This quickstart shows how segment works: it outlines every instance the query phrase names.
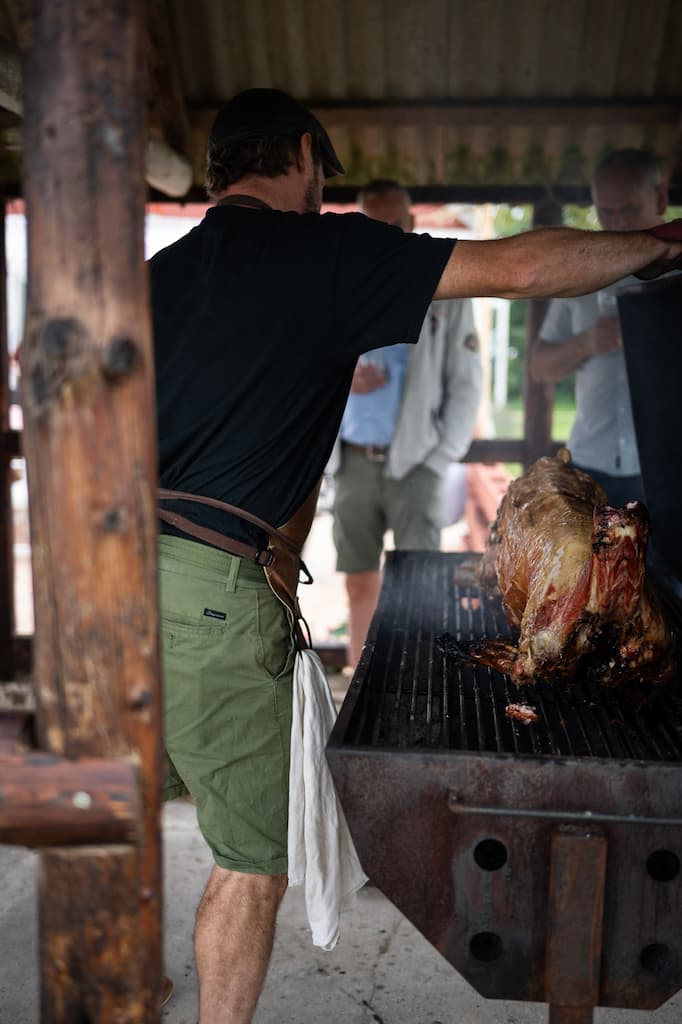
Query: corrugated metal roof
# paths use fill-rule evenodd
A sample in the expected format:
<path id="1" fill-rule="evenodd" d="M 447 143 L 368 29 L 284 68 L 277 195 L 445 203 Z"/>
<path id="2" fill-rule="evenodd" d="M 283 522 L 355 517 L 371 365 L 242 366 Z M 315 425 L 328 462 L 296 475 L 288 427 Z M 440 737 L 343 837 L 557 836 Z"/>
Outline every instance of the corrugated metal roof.
<path id="1" fill-rule="evenodd" d="M 333 100 L 416 100 L 446 98 L 470 99 L 679 96 L 682 91 L 682 61 L 680 57 L 682 6 L 678 0 L 399 0 L 223 0 L 170 0 L 169 7 L 186 96 L 190 102 L 204 104 L 223 99 L 250 85 L 281 87 L 300 97 Z"/>
<path id="2" fill-rule="evenodd" d="M 607 149 L 625 145 L 646 146 L 676 165 L 680 160 L 680 97 L 682 93 L 682 3 L 678 0 L 450 0 L 259 0 L 225 2 L 170 0 L 169 8 L 184 90 L 197 129 L 196 176 L 200 181 L 203 153 L 199 148 L 209 121 L 202 113 L 244 88 L 256 85 L 282 88 L 316 107 L 330 131 L 347 170 L 346 183 L 357 183 L 377 175 L 393 175 L 408 184 L 585 183 L 597 158 Z M 527 105 L 553 102 L 551 109 Z"/>
<path id="3" fill-rule="evenodd" d="M 344 182 L 352 186 L 377 175 L 397 177 L 408 185 L 585 185 L 595 162 L 606 149 L 627 145 L 646 146 L 675 167 L 675 178 L 682 186 L 682 0 L 303 0 L 145 0 L 150 19 L 167 17 L 170 30 L 169 65 L 176 65 L 191 124 L 191 156 L 196 184 L 202 181 L 207 130 L 217 105 L 248 86 L 279 86 L 315 108 L 328 128 L 348 172 Z M 0 0 L 0 37 L 16 42 L 19 32 L 20 0 Z"/>

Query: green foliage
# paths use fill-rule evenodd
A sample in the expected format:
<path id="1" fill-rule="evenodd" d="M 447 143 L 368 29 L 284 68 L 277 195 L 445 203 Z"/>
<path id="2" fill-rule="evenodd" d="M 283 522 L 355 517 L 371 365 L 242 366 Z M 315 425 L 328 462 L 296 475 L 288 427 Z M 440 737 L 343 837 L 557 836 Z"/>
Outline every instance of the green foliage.
<path id="1" fill-rule="evenodd" d="M 532 206 L 528 204 L 521 204 L 517 205 L 500 205 L 496 207 L 494 217 L 494 229 L 497 237 L 504 237 L 522 232 L 530 229 L 532 221 Z"/>

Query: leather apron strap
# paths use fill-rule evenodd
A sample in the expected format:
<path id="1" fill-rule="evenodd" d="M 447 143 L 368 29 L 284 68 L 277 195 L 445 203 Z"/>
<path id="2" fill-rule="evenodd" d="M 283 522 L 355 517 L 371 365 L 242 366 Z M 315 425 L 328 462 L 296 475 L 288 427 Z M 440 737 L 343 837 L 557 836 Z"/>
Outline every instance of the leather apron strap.
<path id="1" fill-rule="evenodd" d="M 312 578 L 301 558 L 302 549 L 311 527 L 315 512 L 321 482 L 319 480 L 308 497 L 290 519 L 281 528 L 276 528 L 253 514 L 226 502 L 200 495 L 160 488 L 157 493 L 159 501 L 170 500 L 191 501 L 227 512 L 257 526 L 267 534 L 269 539 L 267 549 L 260 549 L 198 524 L 175 512 L 158 507 L 159 518 L 182 532 L 236 556 L 248 559 L 263 567 L 268 584 L 275 595 L 290 612 L 299 648 L 310 647 L 309 631 L 306 624 L 307 638 L 301 626 L 302 618 L 297 596 L 297 590 L 301 569 L 307 574 L 307 583 L 312 583 Z"/>

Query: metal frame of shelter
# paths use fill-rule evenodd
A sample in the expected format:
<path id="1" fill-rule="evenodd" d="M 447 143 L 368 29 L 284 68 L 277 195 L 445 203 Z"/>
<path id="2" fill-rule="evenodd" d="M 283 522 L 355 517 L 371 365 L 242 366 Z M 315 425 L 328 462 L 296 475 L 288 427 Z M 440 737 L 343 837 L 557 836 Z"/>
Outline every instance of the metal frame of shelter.
<path id="1" fill-rule="evenodd" d="M 0 715 L 0 841 L 39 849 L 41 1022 L 147 1024 L 158 1021 L 161 972 L 161 875 L 159 829 L 162 762 L 156 561 L 156 477 L 151 330 L 143 247 L 145 203 L 149 184 L 175 197 L 187 194 L 193 174 L 187 147 L 188 125 L 174 116 L 178 82 L 169 76 L 160 0 L 123 0 L 94 6 L 74 0 L 27 0 L 22 28 L 23 94 L 19 101 L 17 54 L 0 44 L 0 106 L 21 106 L 24 121 L 22 189 L 28 218 L 29 284 L 26 330 L 22 350 L 23 436 L 9 429 L 5 296 L 4 211 L 0 223 L 0 516 L 0 681 L 31 676 L 37 713 Z M 13 605 L 13 535 L 10 508 L 11 459 L 27 458 L 36 626 L 34 640 L 15 636 Z M 474 441 L 467 461 L 531 461 L 550 450 L 552 389 L 526 379 L 524 440 Z M 560 223 L 560 204 L 537 197 L 535 224 Z M 529 336 L 534 338 L 544 304 L 530 303 Z"/>

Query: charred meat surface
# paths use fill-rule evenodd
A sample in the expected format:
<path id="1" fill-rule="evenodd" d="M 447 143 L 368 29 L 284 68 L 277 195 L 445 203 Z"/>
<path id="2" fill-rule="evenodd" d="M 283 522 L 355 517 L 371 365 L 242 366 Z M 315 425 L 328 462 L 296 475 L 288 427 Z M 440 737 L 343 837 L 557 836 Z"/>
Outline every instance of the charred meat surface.
<path id="1" fill-rule="evenodd" d="M 570 453 L 563 448 L 555 458 L 545 457 L 533 464 L 523 476 L 512 482 L 499 507 L 481 567 L 481 583 L 487 589 L 498 587 L 507 620 L 518 634 L 517 646 L 498 640 L 484 640 L 468 645 L 468 657 L 507 673 L 520 684 L 538 677 L 567 679 L 583 672 L 609 686 L 633 680 L 660 681 L 669 677 L 673 669 L 673 638 L 644 570 L 649 524 L 646 509 L 637 501 L 619 509 L 608 506 L 604 490 L 587 474 L 570 466 Z"/>

